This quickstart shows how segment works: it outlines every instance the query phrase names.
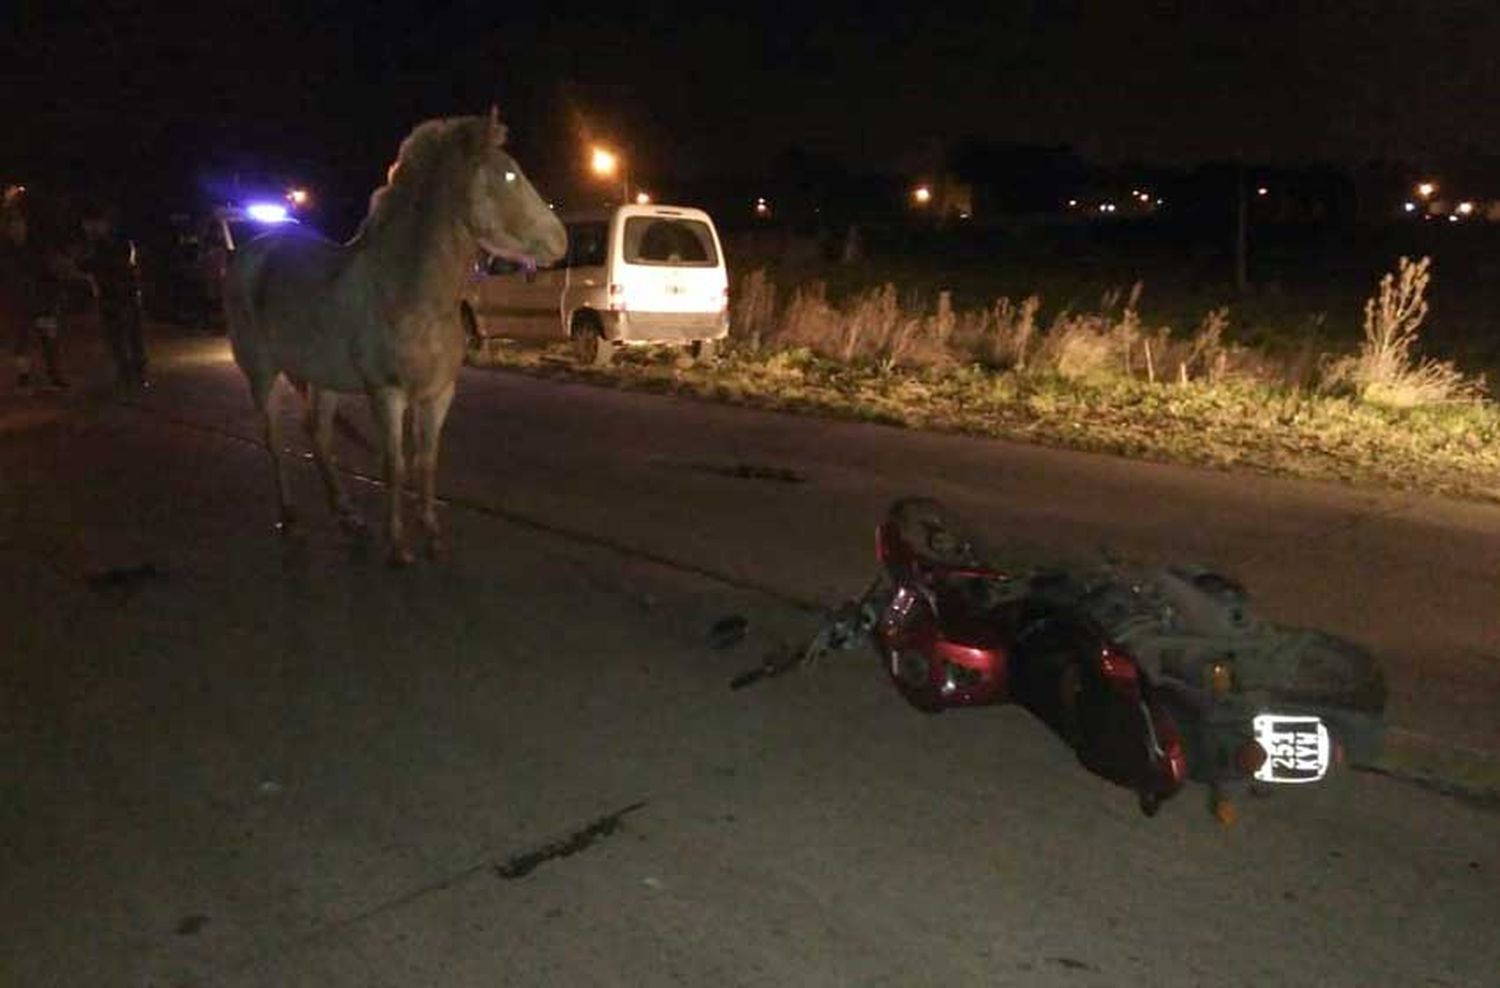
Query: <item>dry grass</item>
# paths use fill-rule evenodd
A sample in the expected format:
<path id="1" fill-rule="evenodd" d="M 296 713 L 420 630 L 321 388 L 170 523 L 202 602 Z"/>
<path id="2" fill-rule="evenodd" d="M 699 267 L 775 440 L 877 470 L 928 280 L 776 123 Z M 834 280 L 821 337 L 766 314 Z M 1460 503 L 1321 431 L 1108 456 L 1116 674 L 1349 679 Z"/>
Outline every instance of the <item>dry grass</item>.
<path id="1" fill-rule="evenodd" d="M 1187 335 L 1147 323 L 1140 312 L 1144 285 L 1106 294 L 1095 311 L 1062 310 L 1041 329 L 1042 300 L 1034 294 L 1017 302 L 1002 297 L 987 308 L 956 313 L 948 293 L 940 293 L 934 307 L 900 297 L 895 286 L 887 283 L 835 304 L 821 281 L 801 286 L 779 307 L 774 283 L 760 269 L 741 279 L 732 320 L 736 341 L 748 352 L 793 348 L 852 365 L 911 370 L 974 365 L 997 371 L 1056 375 L 1070 381 L 1128 380 L 1165 385 L 1244 383 L 1351 394 L 1374 404 L 1402 408 L 1478 401 L 1484 397 L 1483 379 L 1465 375 L 1448 362 L 1413 357 L 1418 330 L 1427 314 L 1426 292 L 1431 262 L 1401 259 L 1397 272 L 1385 276 L 1365 308 L 1365 341 L 1358 353 L 1333 357 L 1306 346 L 1276 357 L 1229 342 L 1231 319 L 1228 307 L 1209 310 Z"/>
<path id="2" fill-rule="evenodd" d="M 1224 340 L 1230 317 L 1226 307 L 1209 312 L 1191 335 L 1179 337 L 1167 326 L 1147 326 L 1139 311 L 1144 285 L 1106 295 L 1095 312 L 1059 311 L 1044 330 L 1040 325 L 1041 297 L 1033 295 L 1017 301 L 1000 297 L 989 308 L 955 312 L 948 292 L 939 293 L 936 305 L 928 308 L 911 299 L 902 301 L 894 284 L 878 286 L 836 305 L 821 281 L 795 288 L 784 306 L 778 306 L 775 286 L 760 269 L 740 280 L 731 321 L 735 340 L 746 353 L 797 347 L 829 359 L 891 370 L 977 365 L 991 370 L 1054 374 L 1073 381 L 1121 377 L 1155 383 L 1218 382 L 1234 377 L 1258 377 L 1276 371 L 1263 359 Z"/>
<path id="3" fill-rule="evenodd" d="M 1331 362 L 1325 382 L 1332 388 L 1349 387 L 1366 401 L 1397 408 L 1410 408 L 1430 405 L 1473 402 L 1482 399 L 1485 391 L 1483 380 L 1466 376 L 1451 363 L 1429 358 L 1418 360 L 1413 352 L 1421 326 L 1429 311 L 1426 295 L 1430 280 L 1430 258 L 1424 257 L 1414 262 L 1401 256 L 1396 271 L 1385 274 L 1364 309 L 1364 339 L 1359 353 Z"/>

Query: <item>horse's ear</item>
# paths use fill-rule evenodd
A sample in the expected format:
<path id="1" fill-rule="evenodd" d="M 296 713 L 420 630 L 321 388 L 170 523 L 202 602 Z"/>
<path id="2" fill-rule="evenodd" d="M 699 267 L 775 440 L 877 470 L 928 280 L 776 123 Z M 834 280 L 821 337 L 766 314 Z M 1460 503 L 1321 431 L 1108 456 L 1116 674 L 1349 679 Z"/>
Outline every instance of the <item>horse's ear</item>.
<path id="1" fill-rule="evenodd" d="M 488 122 L 488 130 L 490 141 L 495 147 L 504 146 L 507 135 L 507 129 L 500 119 L 497 105 L 492 103 L 489 109 Z"/>

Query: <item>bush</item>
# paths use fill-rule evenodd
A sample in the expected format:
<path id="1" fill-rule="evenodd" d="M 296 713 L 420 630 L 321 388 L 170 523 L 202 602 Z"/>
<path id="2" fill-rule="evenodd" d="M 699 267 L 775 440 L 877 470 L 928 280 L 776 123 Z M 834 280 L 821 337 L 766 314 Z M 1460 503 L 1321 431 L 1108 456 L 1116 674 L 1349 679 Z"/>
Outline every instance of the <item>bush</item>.
<path id="1" fill-rule="evenodd" d="M 1450 362 L 1427 359 L 1417 360 L 1412 352 L 1429 309 L 1426 294 L 1430 279 L 1430 257 L 1414 262 L 1402 256 L 1394 273 L 1386 273 L 1364 308 L 1364 339 L 1358 354 L 1331 362 L 1325 383 L 1332 389 L 1352 389 L 1361 399 L 1390 407 L 1407 408 L 1436 404 L 1473 402 L 1484 398 L 1483 380 L 1464 375 Z"/>

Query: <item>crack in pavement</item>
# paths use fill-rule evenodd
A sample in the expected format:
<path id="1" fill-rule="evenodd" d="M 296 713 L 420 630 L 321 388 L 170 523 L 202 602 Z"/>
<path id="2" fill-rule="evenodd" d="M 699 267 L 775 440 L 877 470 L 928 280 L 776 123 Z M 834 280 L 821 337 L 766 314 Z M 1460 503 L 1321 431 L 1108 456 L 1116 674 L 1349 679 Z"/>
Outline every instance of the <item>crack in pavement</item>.
<path id="1" fill-rule="evenodd" d="M 704 462 L 693 462 L 684 464 L 668 464 L 685 470 L 730 478 L 773 482 L 791 485 L 800 485 L 808 482 L 808 476 L 792 469 L 741 462 L 730 464 L 719 464 Z"/>
<path id="2" fill-rule="evenodd" d="M 355 913 L 323 923 L 304 933 L 290 937 L 276 948 L 278 955 L 285 956 L 319 941 L 338 935 L 367 921 L 393 912 L 435 893 L 446 891 L 484 871 L 492 871 L 502 879 L 520 879 L 547 861 L 573 856 L 622 828 L 624 817 L 646 807 L 647 801 L 642 800 L 600 817 L 562 839 L 550 842 L 530 851 L 520 853 L 498 863 L 491 859 L 450 872 Z M 265 960 L 269 952 L 261 949 L 214 970 L 223 974 L 246 970 Z"/>
<path id="3" fill-rule="evenodd" d="M 588 849 L 601 839 L 612 835 L 624 827 L 624 817 L 645 807 L 647 801 L 639 801 L 614 812 L 601 816 L 563 838 L 546 843 L 535 849 L 514 855 L 503 863 L 495 865 L 494 872 L 500 879 L 510 880 L 524 878 L 541 865 L 549 861 L 570 857 Z"/>

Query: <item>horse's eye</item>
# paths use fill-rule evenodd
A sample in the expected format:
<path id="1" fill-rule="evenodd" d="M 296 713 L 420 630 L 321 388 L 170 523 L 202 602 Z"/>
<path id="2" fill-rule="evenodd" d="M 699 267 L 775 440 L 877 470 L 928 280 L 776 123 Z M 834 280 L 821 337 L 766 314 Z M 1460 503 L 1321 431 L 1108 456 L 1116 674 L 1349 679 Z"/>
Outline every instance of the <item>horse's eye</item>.
<path id="1" fill-rule="evenodd" d="M 513 183 L 517 177 L 516 173 L 512 171 L 506 171 L 504 176 L 507 183 Z"/>

